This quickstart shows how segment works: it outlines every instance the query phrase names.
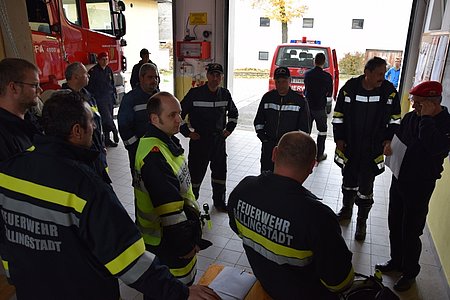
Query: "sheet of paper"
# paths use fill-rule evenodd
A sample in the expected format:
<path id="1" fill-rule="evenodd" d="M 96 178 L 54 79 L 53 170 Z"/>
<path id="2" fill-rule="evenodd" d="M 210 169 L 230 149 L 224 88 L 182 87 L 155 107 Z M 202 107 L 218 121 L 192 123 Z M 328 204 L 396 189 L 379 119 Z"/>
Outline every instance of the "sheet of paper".
<path id="1" fill-rule="evenodd" d="M 226 266 L 209 285 L 223 300 L 243 300 L 249 291 L 256 281 L 256 277 L 253 275 L 246 272 L 241 269 Z"/>
<path id="2" fill-rule="evenodd" d="M 407 147 L 397 136 L 395 134 L 391 142 L 392 155 L 386 157 L 385 163 L 390 169 L 395 177 L 398 179 L 399 174 L 400 170 L 404 157 Z"/>

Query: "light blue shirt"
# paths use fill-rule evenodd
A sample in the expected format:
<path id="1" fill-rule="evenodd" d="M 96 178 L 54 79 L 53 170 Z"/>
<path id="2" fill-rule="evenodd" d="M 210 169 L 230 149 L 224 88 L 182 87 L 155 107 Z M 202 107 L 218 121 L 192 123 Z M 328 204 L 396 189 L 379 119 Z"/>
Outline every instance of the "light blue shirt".
<path id="1" fill-rule="evenodd" d="M 398 85 L 400 74 L 400 67 L 399 69 L 395 69 L 395 67 L 391 67 L 385 74 L 385 79 L 390 81 L 394 86 L 397 90 L 398 87 Z"/>

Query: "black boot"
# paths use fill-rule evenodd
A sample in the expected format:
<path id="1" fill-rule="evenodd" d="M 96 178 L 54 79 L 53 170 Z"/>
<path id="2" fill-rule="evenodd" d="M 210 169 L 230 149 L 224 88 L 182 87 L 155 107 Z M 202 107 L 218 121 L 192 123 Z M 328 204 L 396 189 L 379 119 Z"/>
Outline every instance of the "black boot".
<path id="1" fill-rule="evenodd" d="M 356 195 L 356 192 L 352 191 L 348 191 L 344 190 L 343 193 L 343 205 L 339 212 L 337 213 L 337 217 L 339 221 L 350 220 L 352 216 L 353 211 L 353 207 Z"/>
<path id="2" fill-rule="evenodd" d="M 367 227 L 366 223 L 371 207 L 372 206 L 358 206 L 358 212 L 356 228 L 355 235 L 355 240 L 360 241 L 365 240 L 366 234 L 366 227 Z"/>

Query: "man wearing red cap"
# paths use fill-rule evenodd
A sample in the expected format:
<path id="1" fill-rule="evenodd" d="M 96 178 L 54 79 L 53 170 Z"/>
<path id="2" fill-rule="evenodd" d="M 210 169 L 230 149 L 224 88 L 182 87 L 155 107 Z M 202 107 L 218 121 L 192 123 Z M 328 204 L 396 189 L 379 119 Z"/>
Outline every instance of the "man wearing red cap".
<path id="1" fill-rule="evenodd" d="M 118 132 L 113 120 L 113 107 L 115 103 L 116 92 L 113 73 L 111 69 L 108 65 L 109 61 L 108 52 L 100 52 L 97 57 L 97 64 L 89 70 L 89 83 L 86 89 L 93 95 L 97 102 L 98 108 L 102 119 L 102 123 L 105 140 L 105 145 L 108 147 L 117 147 L 119 139 Z M 111 131 L 113 134 L 114 141 L 111 141 L 110 136 Z"/>
<path id="2" fill-rule="evenodd" d="M 450 148 L 450 115 L 446 107 L 441 106 L 442 94 L 442 85 L 435 81 L 425 81 L 414 87 L 410 92 L 410 99 L 414 111 L 406 114 L 402 120 L 397 136 L 407 147 L 401 166 L 398 177 L 393 176 L 390 191 L 390 199 L 388 215 L 388 220 L 390 235 L 391 259 L 383 264 L 378 264 L 374 267 L 382 272 L 401 271 L 402 275 L 393 288 L 398 291 L 405 291 L 409 289 L 420 271 L 419 259 L 421 252 L 421 243 L 420 239 L 425 225 L 429 202 L 434 189 L 436 180 L 440 178 L 443 170 L 442 166 L 444 159 L 448 156 Z"/>

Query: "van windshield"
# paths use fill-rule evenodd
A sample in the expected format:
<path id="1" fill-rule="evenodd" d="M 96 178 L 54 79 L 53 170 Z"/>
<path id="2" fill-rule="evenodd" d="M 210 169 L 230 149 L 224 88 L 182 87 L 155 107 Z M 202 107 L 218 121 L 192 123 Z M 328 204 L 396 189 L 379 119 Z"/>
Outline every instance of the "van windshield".
<path id="1" fill-rule="evenodd" d="M 289 67 L 296 68 L 314 68 L 314 58 L 317 53 L 323 53 L 327 59 L 323 68 L 328 68 L 329 62 L 328 54 L 326 48 L 311 47 L 305 46 L 294 45 L 290 46 L 284 46 L 279 48 L 278 54 L 276 60 L 276 65 L 279 66 Z"/>

